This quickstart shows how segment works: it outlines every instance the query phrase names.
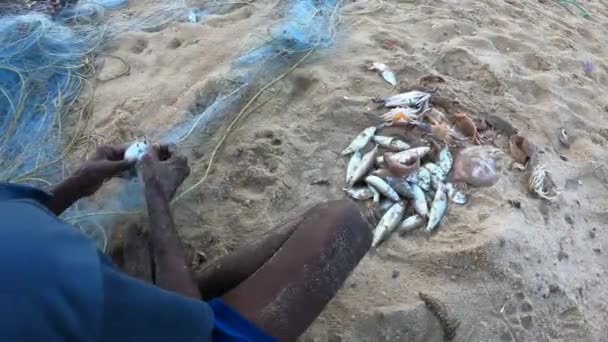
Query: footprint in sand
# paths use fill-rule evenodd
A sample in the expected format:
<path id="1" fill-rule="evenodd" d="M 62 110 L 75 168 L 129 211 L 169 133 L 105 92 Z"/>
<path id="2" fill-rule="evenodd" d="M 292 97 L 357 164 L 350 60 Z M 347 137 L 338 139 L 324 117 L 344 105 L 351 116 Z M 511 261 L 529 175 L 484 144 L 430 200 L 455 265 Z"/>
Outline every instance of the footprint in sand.
<path id="1" fill-rule="evenodd" d="M 132 52 L 136 54 L 140 54 L 148 47 L 149 43 L 147 39 L 139 38 L 137 39 L 136 39 L 130 49 Z"/>
<path id="2" fill-rule="evenodd" d="M 435 63 L 435 67 L 441 74 L 464 81 L 473 81 L 480 84 L 483 91 L 494 95 L 498 95 L 504 92 L 504 86 L 495 74 L 489 69 L 488 65 L 484 64 L 476 57 L 466 50 L 461 48 L 452 48 L 445 51 L 444 55 Z"/>

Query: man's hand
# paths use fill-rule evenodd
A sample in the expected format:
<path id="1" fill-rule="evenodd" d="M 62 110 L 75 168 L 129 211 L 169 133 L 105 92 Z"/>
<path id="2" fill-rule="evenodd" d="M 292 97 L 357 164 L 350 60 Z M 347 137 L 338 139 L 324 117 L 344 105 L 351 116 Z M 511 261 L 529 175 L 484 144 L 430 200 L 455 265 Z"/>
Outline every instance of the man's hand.
<path id="1" fill-rule="evenodd" d="M 178 155 L 174 153 L 174 147 L 167 145 L 153 145 L 142 159 L 142 176 L 146 187 L 159 187 L 166 200 L 170 201 L 173 197 L 176 191 L 190 173 L 190 169 L 188 165 L 188 161 L 186 157 L 182 155 Z"/>
<path id="2" fill-rule="evenodd" d="M 143 157 L 141 167 L 142 176 L 145 184 L 145 195 L 150 223 L 149 234 L 154 260 L 154 280 L 156 285 L 165 289 L 171 291 L 195 298 L 201 297 L 187 262 L 182 244 L 174 224 L 170 208 L 170 201 L 178 188 L 190 172 L 186 157 L 174 154 L 173 147 L 165 145 L 153 145 Z"/>
<path id="3" fill-rule="evenodd" d="M 126 147 L 102 145 L 97 150 L 93 158 L 83 163 L 69 179 L 77 186 L 77 195 L 81 197 L 89 196 L 95 193 L 102 186 L 104 182 L 124 171 L 128 170 L 136 163 L 133 161 L 128 161 L 123 159 L 124 154 Z"/>
<path id="4" fill-rule="evenodd" d="M 50 190 L 54 197 L 46 204 L 49 209 L 58 215 L 79 199 L 93 194 L 101 187 L 104 182 L 117 175 L 121 172 L 130 169 L 135 162 L 123 160 L 125 147 L 103 145 L 98 148 L 93 158 L 85 162 L 76 170 L 74 174 Z"/>

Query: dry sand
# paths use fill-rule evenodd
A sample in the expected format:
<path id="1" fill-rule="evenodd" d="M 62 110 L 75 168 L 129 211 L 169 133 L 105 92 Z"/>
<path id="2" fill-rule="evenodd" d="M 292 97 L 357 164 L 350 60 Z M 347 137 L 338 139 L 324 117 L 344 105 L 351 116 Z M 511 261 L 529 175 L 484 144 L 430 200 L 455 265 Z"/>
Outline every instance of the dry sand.
<path id="1" fill-rule="evenodd" d="M 203 251 L 210 258 L 220 257 L 262 234 L 276 224 L 321 201 L 343 197 L 345 161 L 338 154 L 356 134 L 373 123 L 364 113 L 372 106 L 369 97 L 396 93 L 376 73 L 364 71 L 366 61 L 381 61 L 392 67 L 403 85 L 429 73 L 441 75 L 447 82 L 439 94 L 458 101 L 476 118 L 504 119 L 540 148 L 539 157 L 563 191 L 558 201 L 550 203 L 528 194 L 526 172 L 505 170 L 498 184 L 491 188 L 473 190 L 471 202 L 464 207 L 452 206 L 438 233 L 428 240 L 420 234 L 388 240 L 375 254 L 366 256 L 338 294 L 301 340 L 307 341 L 441 341 L 443 336 L 437 319 L 424 307 L 417 292 L 426 292 L 446 304 L 450 316 L 461 321 L 456 341 L 608 341 L 608 257 L 607 140 L 608 136 L 608 49 L 605 35 L 608 5 L 605 1 L 582 1 L 592 15 L 588 20 L 547 0 L 434 0 L 346 2 L 335 46 L 319 51 L 264 96 L 270 101 L 244 118 L 228 138 L 208 181 L 176 208 L 176 221 L 190 251 Z M 124 34 L 107 52 L 124 58 L 132 67 L 129 75 L 101 84 L 96 93 L 93 131 L 109 142 L 128 141 L 138 136 L 157 137 L 163 130 L 184 120 L 190 108 L 206 105 L 234 58 L 261 42 L 249 33 L 264 34 L 269 23 L 282 17 L 275 1 L 257 1 L 247 5 L 232 5 L 196 24 L 177 23 L 158 31 Z M 183 150 L 190 158 L 193 171 L 187 186 L 202 176 L 211 150 L 225 127 L 219 127 L 214 134 Z M 561 147 L 557 138 L 560 127 L 566 127 L 574 141 L 569 150 Z M 121 65 L 108 60 L 101 74 L 107 76 L 120 71 Z M 135 12 L 149 1 L 134 0 L 124 12 Z M 592 61 L 596 67 L 589 75 L 583 72 L 582 61 Z M 310 185 L 316 180 L 326 178 L 330 184 Z M 519 201 L 521 208 L 514 207 L 507 201 Z M 506 150 L 503 138 L 498 146 Z"/>

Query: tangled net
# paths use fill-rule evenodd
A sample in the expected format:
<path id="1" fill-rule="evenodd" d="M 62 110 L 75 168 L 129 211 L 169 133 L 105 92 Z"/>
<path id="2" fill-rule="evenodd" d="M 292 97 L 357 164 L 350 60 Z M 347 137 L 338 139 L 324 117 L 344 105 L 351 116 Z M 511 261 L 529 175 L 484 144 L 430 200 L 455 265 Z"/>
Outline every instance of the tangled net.
<path id="1" fill-rule="evenodd" d="M 94 61 L 101 55 L 105 44 L 121 33 L 140 30 L 154 30 L 174 21 L 187 21 L 190 10 L 183 1 L 159 1 L 156 5 L 148 3 L 144 12 L 134 16 L 108 10 L 104 5 L 108 0 L 90 0 L 64 10 L 54 18 L 38 13 L 17 13 L 0 18 L 0 161 L 0 181 L 22 182 L 48 186 L 62 179 L 67 168 L 66 161 L 77 151 L 83 156 L 94 144 L 87 131 L 97 72 Z M 234 86 L 223 93 L 200 113 L 196 113 L 191 121 L 169 129 L 160 137 L 178 144 L 200 136 L 200 129 L 206 136 L 208 126 L 219 118 L 230 119 L 230 124 L 213 151 L 212 156 L 204 176 L 179 195 L 175 200 L 182 198 L 203 183 L 207 178 L 216 154 L 232 128 L 266 90 L 300 65 L 318 48 L 332 44 L 340 17 L 338 13 L 342 1 L 330 0 L 295 0 L 283 5 L 285 18 L 270 25 L 263 44 L 234 61 L 233 73 L 238 74 Z M 113 217 L 137 213 L 139 201 L 131 201 L 136 185 L 129 183 L 123 189 L 129 189 L 128 197 L 118 193 L 104 204 L 90 206 L 86 203 L 79 203 L 66 214 L 66 220 L 73 223 L 95 239 L 104 250 L 107 246 L 108 228 L 112 225 Z M 122 1 L 109 0 L 114 5 Z M 125 200 L 132 202 L 125 205 Z"/>
<path id="2" fill-rule="evenodd" d="M 64 145 L 61 128 L 65 113 L 75 105 L 76 100 L 87 83 L 86 78 L 87 67 L 85 57 L 88 52 L 88 43 L 68 28 L 54 23 L 47 16 L 40 14 L 28 14 L 0 19 L 0 181 L 42 182 L 49 183 L 53 179 L 52 174 L 58 171 L 57 163 L 69 152 L 80 135 L 76 133 Z"/>
<path id="3" fill-rule="evenodd" d="M 108 1 L 83 1 L 76 6 L 67 8 L 54 18 L 42 13 L 26 11 L 21 7 L 4 7 L 0 19 L 0 181 L 20 182 L 48 186 L 62 178 L 63 163 L 75 150 L 88 148 L 84 134 L 88 120 L 88 111 L 95 85 L 90 81 L 96 73 L 93 62 L 96 56 L 107 42 L 117 35 L 128 31 L 151 29 L 185 17 L 188 9 L 182 1 L 169 1 L 156 6 L 151 6 L 139 16 L 133 17 L 107 11 L 103 5 Z"/>
<path id="4" fill-rule="evenodd" d="M 188 8 L 183 1 L 161 1 L 157 5 L 151 4 L 137 16 L 131 16 L 106 10 L 106 6 L 120 4 L 114 0 L 81 1 L 78 5 L 69 7 L 54 17 L 33 10 L 23 6 L 0 4 L 0 81 L 0 182 L 26 183 L 41 187 L 48 187 L 64 178 L 66 171 L 69 167 L 66 163 L 75 152 L 84 155 L 95 145 L 87 131 L 96 79 L 95 59 L 100 56 L 105 45 L 117 35 L 129 31 L 152 30 L 177 20 L 185 20 Z M 78 226 L 94 238 L 104 249 L 107 244 L 106 234 L 97 221 Z"/>

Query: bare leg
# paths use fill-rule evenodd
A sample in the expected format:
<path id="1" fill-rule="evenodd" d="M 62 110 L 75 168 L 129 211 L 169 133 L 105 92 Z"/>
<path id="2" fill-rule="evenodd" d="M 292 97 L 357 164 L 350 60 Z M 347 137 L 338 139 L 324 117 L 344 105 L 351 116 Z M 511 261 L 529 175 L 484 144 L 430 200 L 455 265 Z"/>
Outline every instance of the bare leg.
<path id="1" fill-rule="evenodd" d="M 196 278 L 202 298 L 206 300 L 222 296 L 227 292 L 236 287 L 263 266 L 279 249 L 292 234 L 302 220 L 303 216 L 300 216 L 281 225 L 272 230 L 262 238 L 239 249 L 219 259 L 213 261 L 198 272 Z"/>
<path id="2" fill-rule="evenodd" d="M 239 284 L 222 296 L 223 300 L 263 330 L 282 341 L 293 341 L 310 325 L 336 293 L 350 273 L 369 249 L 371 242 L 370 224 L 357 205 L 347 199 L 315 206 L 297 219 L 279 227 L 275 234 L 270 235 L 259 243 L 249 246 L 205 269 L 199 278 L 199 288 L 216 292 L 220 285 Z M 212 287 L 200 282 L 212 282 Z M 230 280 L 221 281 L 222 276 Z"/>

